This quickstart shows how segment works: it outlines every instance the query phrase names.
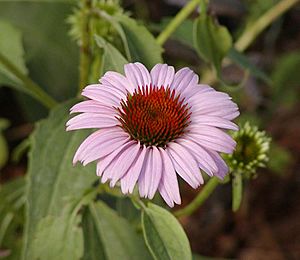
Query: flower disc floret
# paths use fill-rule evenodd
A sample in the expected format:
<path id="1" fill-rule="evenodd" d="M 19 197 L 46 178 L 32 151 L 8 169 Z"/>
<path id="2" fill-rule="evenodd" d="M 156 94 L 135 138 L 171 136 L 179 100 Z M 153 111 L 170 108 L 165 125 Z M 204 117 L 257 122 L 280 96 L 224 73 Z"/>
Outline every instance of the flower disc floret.
<path id="1" fill-rule="evenodd" d="M 170 142 L 181 136 L 190 122 L 190 114 L 187 103 L 184 103 L 184 99 L 175 94 L 175 90 L 170 91 L 170 88 L 152 86 L 140 88 L 133 93 L 133 95 L 129 94 L 127 96 L 127 100 L 121 100 L 121 108 L 117 108 L 120 114 L 119 120 L 123 129 L 128 132 L 132 139 L 139 141 L 143 145 L 150 146 L 154 145 L 158 147 L 164 147 Z"/>

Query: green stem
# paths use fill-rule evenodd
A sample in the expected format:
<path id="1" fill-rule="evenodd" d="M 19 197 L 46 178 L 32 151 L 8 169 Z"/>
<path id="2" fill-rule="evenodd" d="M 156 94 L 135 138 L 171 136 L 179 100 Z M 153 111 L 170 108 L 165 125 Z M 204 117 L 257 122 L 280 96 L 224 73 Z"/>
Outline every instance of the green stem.
<path id="1" fill-rule="evenodd" d="M 26 88 L 26 89 L 31 95 L 33 97 L 41 103 L 46 107 L 50 109 L 51 108 L 53 107 L 58 103 L 50 96 L 38 85 L 34 82 L 27 76 L 24 74 L 12 63 L 3 55 L 0 52 L 0 63 L 1 63 L 13 74 L 23 83 Z"/>
<path id="2" fill-rule="evenodd" d="M 174 212 L 175 217 L 189 216 L 201 206 L 211 194 L 220 183 L 218 179 L 216 177 L 212 177 L 203 188 L 192 202 L 182 209 L 179 210 Z"/>
<path id="3" fill-rule="evenodd" d="M 300 0 L 282 0 L 263 15 L 249 28 L 245 30 L 245 31 L 238 40 L 237 40 L 235 44 L 235 48 L 239 51 L 243 51 L 248 48 L 258 35 L 266 28 L 275 20 L 299 1 Z"/>
<path id="4" fill-rule="evenodd" d="M 186 5 L 185 5 L 171 21 L 166 27 L 159 35 L 157 38 L 157 42 L 161 45 L 163 45 L 170 36 L 185 19 L 190 15 L 201 1 L 205 1 L 203 0 L 192 0 Z"/>
<path id="5" fill-rule="evenodd" d="M 146 209 L 146 206 L 143 202 L 139 197 L 140 196 L 132 195 L 131 194 L 130 198 L 134 206 L 138 208 L 139 209 L 144 209 L 142 210 Z"/>
<path id="6" fill-rule="evenodd" d="M 83 14 L 82 25 L 82 34 L 80 50 L 80 57 L 79 74 L 80 72 L 79 87 L 78 92 L 80 93 L 82 90 L 88 83 L 89 74 L 91 62 L 92 56 L 91 58 L 90 41 L 90 16 L 91 4 L 91 0 L 81 0 L 82 2 L 82 10 Z"/>

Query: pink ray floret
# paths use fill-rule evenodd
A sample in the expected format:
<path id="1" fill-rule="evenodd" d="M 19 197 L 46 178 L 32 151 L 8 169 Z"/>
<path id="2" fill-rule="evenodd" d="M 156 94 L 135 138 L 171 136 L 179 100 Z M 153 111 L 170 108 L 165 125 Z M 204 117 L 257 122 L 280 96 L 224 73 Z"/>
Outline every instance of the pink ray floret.
<path id="1" fill-rule="evenodd" d="M 124 66 L 125 75 L 109 71 L 100 79 L 100 83 L 87 86 L 81 94 L 88 99 L 75 105 L 71 109 L 71 113 L 79 113 L 67 122 L 67 130 L 88 129 L 98 129 L 84 140 L 74 156 L 73 163 L 80 162 L 84 165 L 95 161 L 97 165 L 97 174 L 103 183 L 109 182 L 112 187 L 119 183 L 124 194 L 131 193 L 137 185 L 141 197 L 152 199 L 157 190 L 170 207 L 181 203 L 177 175 L 195 189 L 204 183 L 202 172 L 206 172 L 210 176 L 215 176 L 223 180 L 229 169 L 219 153 L 232 153 L 236 145 L 235 141 L 224 130 L 238 130 L 238 126 L 231 121 L 239 115 L 238 107 L 227 94 L 216 91 L 209 86 L 200 84 L 198 76 L 188 68 L 183 68 L 176 72 L 174 68 L 165 64 L 158 64 L 153 67 L 150 73 L 142 63 L 131 63 Z"/>

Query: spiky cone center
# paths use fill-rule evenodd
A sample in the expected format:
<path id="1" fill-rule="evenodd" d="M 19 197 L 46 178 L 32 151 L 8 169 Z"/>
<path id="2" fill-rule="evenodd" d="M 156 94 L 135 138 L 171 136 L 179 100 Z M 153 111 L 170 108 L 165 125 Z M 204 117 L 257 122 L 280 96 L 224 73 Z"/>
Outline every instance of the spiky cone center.
<path id="1" fill-rule="evenodd" d="M 127 100 L 121 100 L 121 108 L 118 109 L 120 117 L 117 118 L 121 124 L 121 127 L 130 135 L 132 139 L 137 140 L 142 144 L 149 146 L 165 147 L 167 143 L 172 141 L 184 134 L 185 131 L 190 122 L 190 113 L 188 105 L 180 95 L 175 93 L 175 90 L 170 90 L 170 88 L 158 87 L 150 85 L 145 87 L 139 88 L 132 94 L 127 94 Z"/>
<path id="2" fill-rule="evenodd" d="M 234 133 L 233 137 L 237 143 L 237 147 L 233 154 L 226 155 L 229 164 L 233 170 L 238 170 L 242 172 L 246 177 L 250 178 L 255 176 L 256 171 L 258 167 L 265 167 L 268 160 L 268 154 L 271 140 L 264 131 L 259 131 L 257 127 L 253 126 L 247 123 L 241 127 L 239 131 Z"/>

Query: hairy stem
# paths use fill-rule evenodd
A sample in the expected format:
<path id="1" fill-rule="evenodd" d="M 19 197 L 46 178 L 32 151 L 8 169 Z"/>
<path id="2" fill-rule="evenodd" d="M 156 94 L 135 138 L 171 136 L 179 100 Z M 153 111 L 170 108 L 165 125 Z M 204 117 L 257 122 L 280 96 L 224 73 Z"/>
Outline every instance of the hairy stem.
<path id="1" fill-rule="evenodd" d="M 245 30 L 245 31 L 241 36 L 236 42 L 235 44 L 235 48 L 239 51 L 243 51 L 248 48 L 251 44 L 261 32 L 265 29 L 275 20 L 297 3 L 300 0 L 282 0 L 277 4 L 260 17 L 256 22 L 254 22 L 252 26 Z"/>
<path id="2" fill-rule="evenodd" d="M 79 71 L 80 75 L 79 84 L 79 92 L 81 92 L 84 87 L 88 84 L 89 73 L 91 64 L 92 56 L 91 58 L 90 43 L 90 18 L 91 0 L 81 0 L 82 2 L 82 11 L 84 15 L 83 14 L 82 26 L 81 31 L 82 29 L 81 36 L 82 34 L 80 49 L 80 64 Z"/>
<path id="3" fill-rule="evenodd" d="M 163 45 L 166 41 L 172 34 L 183 21 L 190 15 L 201 1 L 205 1 L 203 0 L 192 0 L 187 4 L 185 5 L 171 21 L 166 27 L 159 35 L 157 38 L 157 42 L 161 45 Z"/>
<path id="4" fill-rule="evenodd" d="M 31 95 L 33 97 L 46 107 L 50 109 L 51 108 L 53 107 L 58 103 L 50 96 L 38 85 L 34 82 L 27 76 L 24 74 L 12 63 L 3 55 L 0 52 L 0 63 L 4 65 L 6 69 L 7 69 L 19 79 L 24 85 L 26 89 Z"/>
<path id="5" fill-rule="evenodd" d="M 174 215 L 177 217 L 188 216 L 190 215 L 198 209 L 206 200 L 220 183 L 218 179 L 216 177 L 212 177 L 207 183 L 198 194 L 191 203 L 190 203 L 185 207 L 184 208 L 174 212 Z"/>

